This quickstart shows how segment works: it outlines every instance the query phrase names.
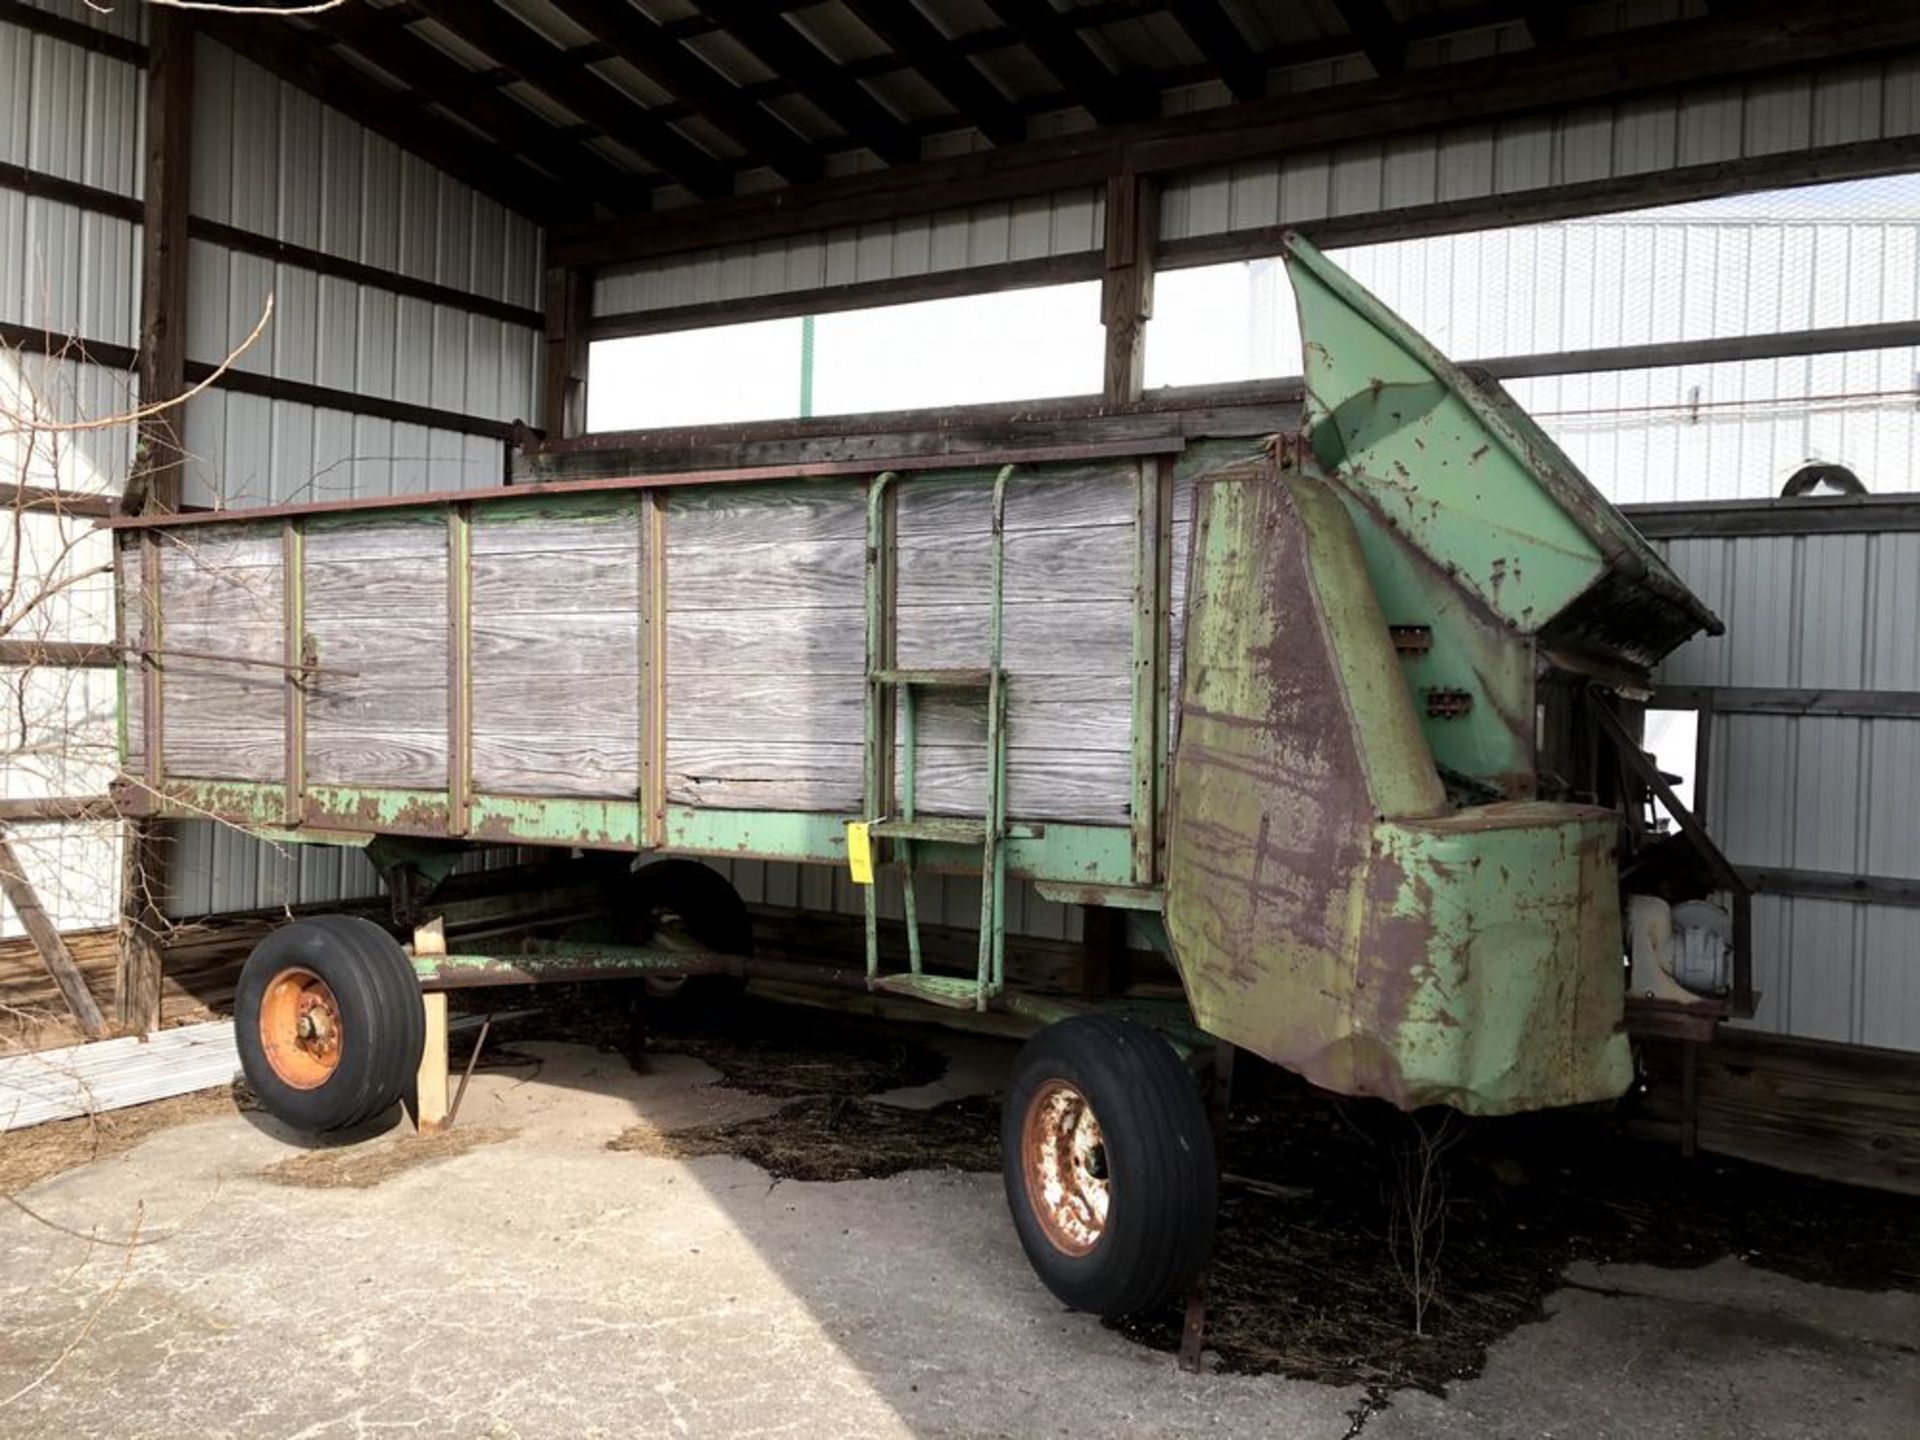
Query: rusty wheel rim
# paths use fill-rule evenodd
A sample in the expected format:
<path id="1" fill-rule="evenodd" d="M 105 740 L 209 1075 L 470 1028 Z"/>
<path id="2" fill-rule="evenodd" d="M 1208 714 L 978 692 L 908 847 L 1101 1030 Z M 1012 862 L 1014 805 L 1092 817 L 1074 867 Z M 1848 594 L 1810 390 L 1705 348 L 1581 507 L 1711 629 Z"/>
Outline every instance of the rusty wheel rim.
<path id="1" fill-rule="evenodd" d="M 1111 1198 L 1111 1180 L 1103 1132 L 1089 1100 L 1076 1087 L 1062 1080 L 1051 1080 L 1042 1085 L 1028 1104 L 1022 1125 L 1021 1154 L 1028 1205 L 1051 1245 L 1067 1255 L 1085 1255 L 1099 1243 L 1107 1224 Z"/>
<path id="2" fill-rule="evenodd" d="M 296 1089 L 312 1090 L 326 1083 L 337 1070 L 341 1059 L 342 1031 L 338 1002 L 329 985 L 312 971 L 299 967 L 290 967 L 277 973 L 268 983 L 261 1004 L 259 1026 L 262 1047 L 269 1066 L 280 1081 Z"/>

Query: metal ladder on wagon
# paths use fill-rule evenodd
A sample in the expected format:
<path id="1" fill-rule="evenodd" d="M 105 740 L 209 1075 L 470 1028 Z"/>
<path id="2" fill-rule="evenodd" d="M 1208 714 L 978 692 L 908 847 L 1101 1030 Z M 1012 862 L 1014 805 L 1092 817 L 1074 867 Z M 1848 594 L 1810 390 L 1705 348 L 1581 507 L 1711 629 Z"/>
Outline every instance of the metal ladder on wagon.
<path id="1" fill-rule="evenodd" d="M 988 662 L 984 668 L 902 668 L 897 666 L 897 617 L 894 612 L 895 535 L 889 493 L 898 476 L 894 471 L 879 475 L 870 487 L 866 567 L 865 842 L 891 843 L 902 882 L 909 969 L 882 974 L 877 875 L 864 887 L 865 955 L 869 987 L 951 1007 L 982 1010 L 1004 987 L 1007 808 L 1007 679 L 1002 660 L 1006 488 L 1015 466 L 1005 465 L 996 474 L 991 495 Z M 920 700 L 930 694 L 983 697 L 985 704 L 985 794 L 979 819 L 919 815 L 916 797 Z M 979 847 L 981 894 L 977 969 L 972 977 L 928 974 L 923 963 L 914 872 L 920 845 Z M 898 782 L 890 781 L 888 718 L 897 708 L 899 729 Z"/>

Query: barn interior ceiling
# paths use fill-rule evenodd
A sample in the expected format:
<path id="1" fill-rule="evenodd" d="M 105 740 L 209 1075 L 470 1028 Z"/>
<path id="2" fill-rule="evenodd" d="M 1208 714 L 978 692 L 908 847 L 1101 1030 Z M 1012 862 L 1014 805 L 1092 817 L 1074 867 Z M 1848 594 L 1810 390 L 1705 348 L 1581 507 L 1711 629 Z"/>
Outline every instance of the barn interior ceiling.
<path id="1" fill-rule="evenodd" d="M 1719 77 L 1735 79 L 1920 41 L 1920 7 L 1781 4 L 1771 0 L 1689 0 L 1670 6 L 1554 3 L 1550 0 L 644 0 L 367 0 L 265 23 L 232 15 L 203 17 L 210 34 L 563 235 L 577 262 L 712 239 L 705 225 L 758 227 L 778 212 L 784 224 L 859 221 L 860 209 L 1008 197 L 1054 186 L 1219 163 L 1314 143 L 1485 119 Z"/>

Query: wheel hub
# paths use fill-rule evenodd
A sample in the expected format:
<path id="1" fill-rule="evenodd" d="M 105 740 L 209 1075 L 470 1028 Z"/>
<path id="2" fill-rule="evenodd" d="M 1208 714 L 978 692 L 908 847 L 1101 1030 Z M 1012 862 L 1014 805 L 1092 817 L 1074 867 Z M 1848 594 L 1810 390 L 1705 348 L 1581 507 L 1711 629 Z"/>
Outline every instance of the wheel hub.
<path id="1" fill-rule="evenodd" d="M 260 1008 L 260 1036 L 265 1056 L 276 1077 L 295 1089 L 314 1089 L 325 1083 L 337 1071 L 341 1056 L 341 1020 L 337 998 L 326 982 L 313 972 L 301 967 L 290 967 L 277 973 L 267 984 Z"/>
<path id="2" fill-rule="evenodd" d="M 1084 1255 L 1093 1249 L 1105 1232 L 1111 1200 L 1111 1177 L 1102 1129 L 1090 1103 L 1077 1088 L 1062 1080 L 1049 1080 L 1036 1093 L 1027 1108 L 1022 1127 L 1021 1154 L 1029 1205 L 1052 1246 L 1070 1255 Z"/>

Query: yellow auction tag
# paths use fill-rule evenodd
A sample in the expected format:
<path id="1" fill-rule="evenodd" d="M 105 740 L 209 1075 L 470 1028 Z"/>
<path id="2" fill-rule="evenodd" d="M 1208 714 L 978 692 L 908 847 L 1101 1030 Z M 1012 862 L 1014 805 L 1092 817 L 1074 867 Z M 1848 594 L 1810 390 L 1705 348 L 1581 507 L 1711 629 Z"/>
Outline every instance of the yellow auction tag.
<path id="1" fill-rule="evenodd" d="M 846 826 L 846 839 L 849 871 L 852 882 L 858 885 L 867 886 L 873 884 L 873 864 L 868 822 L 848 822 Z"/>

